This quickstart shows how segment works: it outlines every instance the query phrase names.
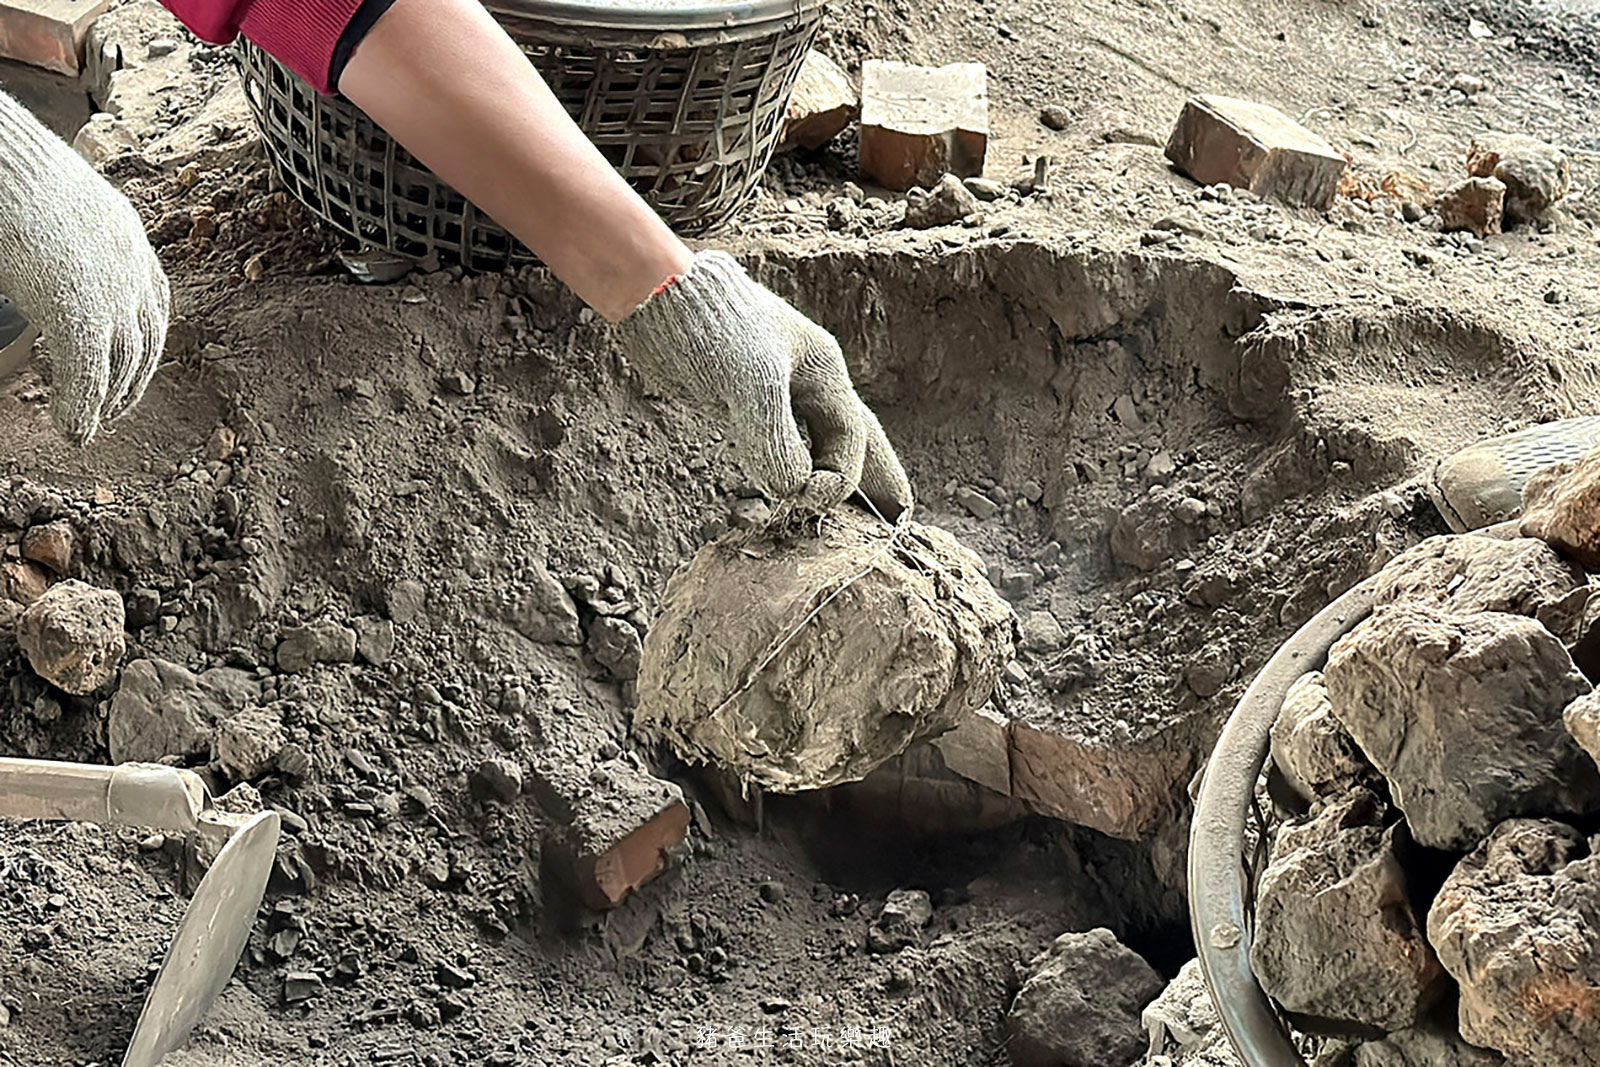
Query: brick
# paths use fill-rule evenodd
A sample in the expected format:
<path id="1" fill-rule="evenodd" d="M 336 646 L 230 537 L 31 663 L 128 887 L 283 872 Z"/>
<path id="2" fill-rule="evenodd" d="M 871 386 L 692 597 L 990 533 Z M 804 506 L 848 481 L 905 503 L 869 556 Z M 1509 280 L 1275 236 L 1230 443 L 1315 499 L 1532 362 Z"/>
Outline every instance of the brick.
<path id="1" fill-rule="evenodd" d="M 1468 230 L 1480 236 L 1502 233 L 1506 186 L 1499 179 L 1491 178 L 1469 178 L 1452 186 L 1441 194 L 1435 206 L 1443 231 Z"/>
<path id="2" fill-rule="evenodd" d="M 75 76 L 82 70 L 85 37 L 92 22 L 109 8 L 111 0 L 5 0 L 0 5 L 0 57 Z"/>
<path id="3" fill-rule="evenodd" d="M 672 850 L 686 838 L 690 812 L 677 785 L 653 777 L 624 758 L 598 761 L 576 755 L 574 745 L 556 745 L 535 759 L 531 781 L 533 795 L 552 822 L 542 847 L 542 870 L 552 889 L 564 889 L 590 909 L 605 910 L 621 904 L 631 892 L 665 870 Z"/>
<path id="4" fill-rule="evenodd" d="M 1328 142 L 1270 106 L 1218 96 L 1202 95 L 1187 100 L 1166 146 L 1165 155 L 1181 171 L 1201 184 L 1227 184 L 1293 205 L 1324 209 L 1332 204 L 1348 162 Z"/>
<path id="5" fill-rule="evenodd" d="M 961 177 L 976 177 L 982 174 L 989 130 L 987 107 L 986 70 L 982 64 L 963 63 L 934 68 L 870 59 L 863 66 L 860 150 L 860 170 L 864 177 L 889 189 L 904 191 L 914 186 L 932 187 L 946 172 Z"/>
<path id="6" fill-rule="evenodd" d="M 780 149 L 799 147 L 811 150 L 818 149 L 840 133 L 859 114 L 859 96 L 847 73 L 826 55 L 813 50 L 807 53 L 785 113 Z"/>

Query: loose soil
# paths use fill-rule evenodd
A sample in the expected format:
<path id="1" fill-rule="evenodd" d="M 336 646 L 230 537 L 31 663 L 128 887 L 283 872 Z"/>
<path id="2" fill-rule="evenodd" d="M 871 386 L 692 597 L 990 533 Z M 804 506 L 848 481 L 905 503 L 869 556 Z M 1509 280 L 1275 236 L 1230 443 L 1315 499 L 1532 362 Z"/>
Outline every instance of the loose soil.
<path id="1" fill-rule="evenodd" d="M 716 422 L 646 393 L 596 320 L 537 269 L 471 277 L 449 267 L 386 286 L 356 285 L 333 258 L 342 246 L 274 188 L 257 141 L 241 126 L 214 127 L 192 167 L 124 158 L 107 169 L 141 209 L 173 280 L 176 317 L 165 365 L 140 408 L 87 450 L 69 450 L 50 431 L 42 370 L 0 386 L 0 546 L 38 522 L 69 518 L 80 537 L 79 575 L 151 607 L 131 628 L 129 656 L 248 671 L 308 765 L 255 782 L 266 802 L 294 815 L 244 966 L 179 1062 L 199 1064 L 1005 1064 L 1001 1021 L 1025 963 L 1060 932 L 1107 925 L 1169 975 L 1190 955 L 1181 895 L 1188 785 L 1230 704 L 1271 649 L 1330 598 L 1421 537 L 1444 531 L 1422 488 L 1434 460 L 1472 439 L 1596 406 L 1599 24 L 1593 11 L 1454 0 L 1082 3 L 849 3 L 832 9 L 821 47 L 852 68 L 865 56 L 989 64 L 993 123 L 989 175 L 1006 180 L 1051 157 L 1051 195 L 986 207 L 981 223 L 922 232 L 829 226 L 828 203 L 846 193 L 853 142 L 777 160 L 750 209 L 714 240 L 836 334 L 918 487 L 921 520 L 946 527 L 982 556 L 1020 613 L 1050 611 L 1065 631 L 1059 649 L 1025 651 L 994 704 L 1041 740 L 1012 754 L 1035 817 L 984 835 L 921 838 L 843 820 L 819 804 L 768 798 L 759 830 L 722 808 L 682 766 L 629 738 L 630 687 L 577 648 L 532 642 L 503 620 L 537 565 L 579 590 L 613 590 L 647 626 L 668 576 L 750 495 Z M 131 831 L 24 824 L 0 828 L 0 1064 L 107 1064 L 119 1059 L 153 964 L 183 908 L 178 850 Z M 1440 189 L 1457 177 L 1473 134 L 1508 127 L 1567 147 L 1576 187 L 1549 228 L 1463 243 L 1344 199 L 1325 215 L 1204 194 L 1165 167 L 1157 144 L 1190 91 L 1246 96 L 1279 106 L 1350 151 L 1361 173 L 1412 170 Z M 573 759 L 642 758 L 698 797 L 687 855 L 623 909 L 575 914 L 541 890 L 539 808 L 476 800 L 468 776 L 486 756 L 518 761 L 565 717 L 582 718 L 617 748 Z M 105 762 L 106 699 L 50 691 L 0 637 L 0 751 Z M 128 110 L 160 136 L 230 87 L 224 58 L 141 10 L 124 54 L 142 57 L 152 35 L 178 37 L 169 94 L 125 77 Z M 392 618 L 398 645 L 388 661 L 279 672 L 273 654 L 282 631 L 303 621 Z M 922 945 L 884 956 L 867 951 L 866 927 L 890 890 L 926 888 L 936 908 Z M 285 972 L 315 971 L 324 989 L 308 1002 L 283 1003 Z M 1075 123 L 1056 133 L 1036 121 L 1042 104 L 1064 104 Z M 983 520 L 957 502 L 975 489 L 1000 507 Z M 1463 72 L 1489 83 L 1471 99 L 1448 86 Z"/>

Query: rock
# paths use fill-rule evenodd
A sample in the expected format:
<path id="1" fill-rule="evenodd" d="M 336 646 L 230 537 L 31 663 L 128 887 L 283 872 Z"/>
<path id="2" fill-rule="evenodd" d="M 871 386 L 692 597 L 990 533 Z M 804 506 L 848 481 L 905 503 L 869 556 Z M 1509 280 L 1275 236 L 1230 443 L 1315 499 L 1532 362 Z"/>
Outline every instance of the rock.
<path id="1" fill-rule="evenodd" d="M 1600 689 L 1578 697 L 1563 711 L 1563 723 L 1568 732 L 1592 759 L 1600 764 Z"/>
<path id="2" fill-rule="evenodd" d="M 960 487 L 955 494 L 955 502 L 975 518 L 981 521 L 987 521 L 999 512 L 999 505 L 977 490 L 969 487 Z"/>
<path id="3" fill-rule="evenodd" d="M 330 619 L 319 619 L 305 625 L 286 628 L 275 653 L 279 669 L 291 673 L 302 672 L 317 664 L 354 662 L 358 638 L 354 629 Z"/>
<path id="4" fill-rule="evenodd" d="M 1600 774 L 1561 725 L 1562 710 L 1590 688 L 1558 639 L 1533 619 L 1501 613 L 1455 615 L 1435 606 L 1405 604 L 1382 609 L 1333 646 L 1324 675 L 1334 714 L 1386 780 L 1417 841 L 1429 847 L 1462 850 L 1474 847 L 1499 821 L 1512 816 L 1588 812 L 1600 806 Z"/>
<path id="5" fill-rule="evenodd" d="M 534 564 L 527 573 L 524 584 L 518 596 L 512 601 L 507 622 L 531 642 L 582 645 L 583 638 L 576 606 L 564 587 L 542 566 Z"/>
<path id="6" fill-rule="evenodd" d="M 481 801 L 492 800 L 508 804 L 517 800 L 522 793 L 523 779 L 521 768 L 516 764 L 506 759 L 485 759 L 471 777 L 470 785 L 473 793 Z"/>
<path id="7" fill-rule="evenodd" d="M 158 659 L 137 659 L 126 665 L 109 708 L 107 726 L 108 747 L 112 762 L 157 762 L 169 756 L 189 760 L 209 756 L 215 718 L 244 711 L 259 695 L 259 686 L 248 673 L 230 668 L 215 668 L 197 676 L 181 665 Z"/>
<path id="8" fill-rule="evenodd" d="M 1455 76 L 1450 84 L 1451 88 L 1467 96 L 1473 96 L 1485 91 L 1488 85 L 1482 78 L 1466 73 L 1460 73 Z"/>
<path id="9" fill-rule="evenodd" d="M 1473 1046 L 1462 1040 L 1453 1027 L 1429 1023 L 1416 1028 L 1399 1031 L 1380 1041 L 1364 1043 L 1355 1050 L 1354 1067 L 1499 1067 L 1506 1062 L 1499 1053 Z"/>
<path id="10" fill-rule="evenodd" d="M 861 175 L 889 189 L 903 191 L 915 186 L 932 187 L 945 173 L 974 178 L 982 173 L 989 130 L 986 73 L 982 63 L 962 63 L 933 68 L 882 60 L 868 60 L 863 64 L 859 159 Z"/>
<path id="11" fill-rule="evenodd" d="M 278 713 L 270 708 L 255 707 L 224 719 L 217 725 L 215 738 L 216 758 L 224 773 L 235 782 L 252 780 L 275 768 L 278 754 L 287 742 Z"/>
<path id="12" fill-rule="evenodd" d="M 375 666 L 381 666 L 388 662 L 394 651 L 396 640 L 393 621 L 375 616 L 363 616 L 352 620 L 351 625 L 356 635 L 356 655 L 364 661 Z"/>
<path id="13" fill-rule="evenodd" d="M 75 535 L 70 524 L 64 520 L 31 527 L 24 533 L 21 544 L 22 558 L 41 564 L 58 576 L 64 577 L 69 573 L 74 553 Z"/>
<path id="14" fill-rule="evenodd" d="M 8 599 L 22 605 L 31 605 L 45 593 L 52 582 L 47 568 L 31 561 L 10 561 L 0 564 L 0 586 Z"/>
<path id="15" fill-rule="evenodd" d="M 1431 905 L 1427 930 L 1444 966 L 1460 987 L 1459 1024 L 1462 1037 L 1476 1045 L 1496 1049 L 1518 1064 L 1595 1064 L 1600 1053 L 1600 946 L 1592 932 L 1600 928 L 1600 855 L 1571 827 L 1552 821 L 1515 819 L 1502 824 L 1451 873 Z"/>
<path id="16" fill-rule="evenodd" d="M 72 140 L 72 148 L 92 166 L 97 168 L 115 157 L 125 153 L 136 152 L 140 146 L 139 137 L 129 124 L 108 113 L 99 112 L 90 116 L 89 120 L 79 128 Z"/>
<path id="17" fill-rule="evenodd" d="M 844 130 L 859 112 L 859 97 L 847 73 L 834 60 L 812 49 L 804 59 L 785 113 L 779 150 L 796 146 L 811 150 L 820 148 Z"/>
<path id="18" fill-rule="evenodd" d="M 1058 650 L 1065 643 L 1065 635 L 1060 623 L 1050 611 L 1031 611 L 1022 616 L 1019 625 L 1022 650 L 1034 652 L 1046 652 Z"/>
<path id="19" fill-rule="evenodd" d="M 1041 124 L 1052 131 L 1064 131 L 1072 124 L 1072 113 L 1065 107 L 1058 104 L 1051 104 L 1041 108 L 1038 118 Z"/>
<path id="20" fill-rule="evenodd" d="M 901 889 L 890 893 L 882 909 L 868 930 L 868 947 L 872 952 L 880 954 L 892 953 L 919 943 L 921 931 L 931 921 L 933 910 L 930 897 L 925 891 Z"/>
<path id="21" fill-rule="evenodd" d="M 1435 204 L 1435 211 L 1439 218 L 1442 229 L 1446 231 L 1469 231 L 1481 237 L 1502 232 L 1502 224 L 1506 186 L 1496 178 L 1468 178 L 1451 186 L 1441 193 Z"/>
<path id="22" fill-rule="evenodd" d="M 960 178 L 950 173 L 941 178 L 931 191 L 926 193 L 919 189 L 912 189 L 908 196 L 904 221 L 905 227 L 923 229 L 955 223 L 976 211 L 979 203 Z"/>
<path id="23" fill-rule="evenodd" d="M 1139 1014 L 1164 988 L 1161 978 L 1142 957 L 1120 944 L 1109 930 L 1100 928 L 1083 933 L 1065 933 L 1029 963 L 1029 973 L 1006 1018 L 1007 1046 L 1014 1067 L 1125 1067 L 1138 1061 L 1148 1045 Z"/>
<path id="24" fill-rule="evenodd" d="M 397 581 L 387 592 L 386 607 L 389 616 L 395 623 L 406 624 L 414 621 L 425 607 L 426 599 L 426 588 L 421 582 L 409 579 Z"/>
<path id="25" fill-rule="evenodd" d="M 306 971 L 290 971 L 285 974 L 283 984 L 283 1000 L 288 1004 L 300 1003 L 321 995 L 324 988 L 323 980 L 314 972 Z"/>
<path id="26" fill-rule="evenodd" d="M 541 853 L 541 870 L 548 892 L 575 897 L 589 908 L 604 909 L 620 905 L 634 890 L 666 869 L 670 856 L 685 840 L 691 814 L 678 785 L 655 778 L 625 760 L 592 770 L 574 753 L 598 749 L 593 737 L 549 746 L 535 756 L 530 783 L 534 796 L 549 818 Z"/>
<path id="27" fill-rule="evenodd" d="M 1204 95 L 1188 99 L 1167 143 L 1165 154 L 1177 169 L 1202 185 L 1227 184 L 1294 205 L 1324 210 L 1331 206 L 1347 165 L 1345 158 L 1325 140 L 1270 106 L 1218 96 Z"/>
<path id="28" fill-rule="evenodd" d="M 1456 613 L 1502 612 L 1538 618 L 1563 640 L 1571 640 L 1577 619 L 1563 617 L 1562 602 L 1575 590 L 1588 588 L 1584 570 L 1561 557 L 1545 543 L 1530 537 L 1513 539 L 1446 535 L 1427 539 L 1392 559 L 1380 573 L 1375 591 L 1375 604 L 1422 603 L 1438 605 Z"/>
<path id="29" fill-rule="evenodd" d="M 1526 536 L 1538 538 L 1592 570 L 1600 570 L 1600 449 L 1586 454 L 1562 473 L 1553 473 L 1552 477 L 1531 479 L 1524 490 L 1521 532 Z"/>
<path id="30" fill-rule="evenodd" d="M 642 654 L 642 643 L 637 629 L 625 619 L 614 617 L 599 617 L 591 624 L 587 644 L 590 654 L 619 681 L 632 681 L 638 677 Z"/>
<path id="31" fill-rule="evenodd" d="M 981 202 L 993 202 L 1004 198 L 1008 187 L 997 181 L 980 177 L 970 177 L 963 180 L 964 184 L 977 200 Z"/>
<path id="32" fill-rule="evenodd" d="M 167 56 L 176 51 L 178 47 L 178 42 L 171 38 L 160 37 L 152 39 L 147 46 L 147 56 L 152 59 Z"/>
<path id="33" fill-rule="evenodd" d="M 1542 218 L 1551 206 L 1566 195 L 1570 188 L 1570 172 L 1567 157 L 1555 147 L 1525 135 L 1495 134 L 1480 140 L 1475 138 L 1467 156 L 1467 171 L 1473 177 L 1498 179 L 1504 186 L 1504 218 L 1511 223 L 1530 223 Z"/>
<path id="34" fill-rule="evenodd" d="M 124 610 L 121 597 L 112 590 L 99 589 L 77 580 L 66 580 L 49 588 L 26 608 L 18 622 L 17 641 L 34 672 L 67 693 L 88 694 L 113 679 L 125 651 Z"/>
<path id="35" fill-rule="evenodd" d="M 1190 959 L 1156 999 L 1146 1006 L 1141 1013 L 1141 1025 L 1148 1036 L 1151 1050 L 1165 1050 L 1171 1041 L 1184 1051 L 1204 1048 L 1220 1036 L 1220 1020 L 1202 972 L 1198 959 Z"/>
<path id="36" fill-rule="evenodd" d="M 1404 823 L 1388 824 L 1388 809 L 1370 792 L 1358 789 L 1302 823 L 1287 825 L 1278 836 L 1256 894 L 1256 931 L 1251 950 L 1251 967 L 1266 992 L 1290 1011 L 1332 1024 L 1367 1026 L 1389 1031 L 1413 1027 L 1441 990 L 1442 972 L 1408 900 L 1405 864 L 1410 843 Z"/>
<path id="37" fill-rule="evenodd" d="M 438 984 L 446 988 L 455 989 L 465 989 L 476 983 L 477 977 L 469 970 L 454 965 L 446 961 L 439 961 L 435 969 L 435 977 Z"/>
<path id="38" fill-rule="evenodd" d="M 441 389 L 448 394 L 458 396 L 467 396 L 476 392 L 476 381 L 470 374 L 463 370 L 455 369 L 442 374 L 439 381 Z"/>
<path id="39" fill-rule="evenodd" d="M 1114 559 L 1143 571 L 1152 571 L 1202 540 L 1204 510 L 1193 519 L 1181 492 L 1159 486 L 1137 499 L 1119 514 L 1110 531 L 1110 550 Z"/>
<path id="40" fill-rule="evenodd" d="M 707 546 L 668 583 L 660 615 L 644 642 L 635 730 L 664 738 L 688 762 L 715 764 L 743 780 L 780 793 L 819 788 L 860 779 L 919 739 L 943 733 L 987 701 L 1012 651 L 1013 614 L 985 580 L 981 561 L 944 531 L 911 523 L 895 535 L 866 514 L 840 509 L 823 519 L 819 535 L 735 531 Z"/>
<path id="41" fill-rule="evenodd" d="M 1271 730 L 1271 753 L 1274 762 L 1291 788 L 1307 802 L 1343 793 L 1372 770 L 1352 738 L 1334 715 L 1321 672 L 1310 672 L 1296 681 L 1285 696 L 1282 708 Z"/>

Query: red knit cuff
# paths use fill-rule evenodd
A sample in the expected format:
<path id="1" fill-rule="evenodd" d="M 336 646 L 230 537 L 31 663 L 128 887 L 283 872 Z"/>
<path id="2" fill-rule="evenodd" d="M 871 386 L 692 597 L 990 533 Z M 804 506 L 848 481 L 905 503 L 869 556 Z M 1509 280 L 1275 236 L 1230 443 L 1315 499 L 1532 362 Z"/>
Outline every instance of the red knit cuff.
<path id="1" fill-rule="evenodd" d="M 330 71 L 335 50 L 345 29 L 362 5 L 362 0 L 252 0 L 238 24 L 240 33 L 302 78 L 320 93 L 332 95 L 336 88 L 331 84 Z"/>

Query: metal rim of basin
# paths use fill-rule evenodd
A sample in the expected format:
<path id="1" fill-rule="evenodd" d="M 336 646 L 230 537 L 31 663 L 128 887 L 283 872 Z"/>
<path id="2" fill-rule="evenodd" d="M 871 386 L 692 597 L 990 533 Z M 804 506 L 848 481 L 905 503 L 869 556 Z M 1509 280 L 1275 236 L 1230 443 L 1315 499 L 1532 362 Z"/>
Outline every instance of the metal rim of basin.
<path id="1" fill-rule="evenodd" d="M 1252 973 L 1250 959 L 1254 930 L 1254 888 L 1260 870 L 1245 848 L 1252 818 L 1265 833 L 1256 799 L 1256 785 L 1269 757 L 1270 733 L 1289 687 L 1306 672 L 1322 668 L 1333 644 L 1372 614 L 1378 579 L 1373 575 L 1349 590 L 1318 613 L 1276 651 L 1249 686 L 1225 724 L 1204 770 L 1191 825 L 1187 878 L 1191 928 L 1204 978 L 1224 1030 L 1245 1067 L 1305 1067 L 1285 1020 Z M 1507 539 L 1519 536 L 1518 522 L 1510 521 L 1465 535 Z"/>

